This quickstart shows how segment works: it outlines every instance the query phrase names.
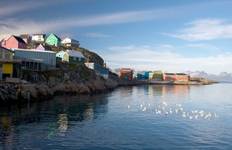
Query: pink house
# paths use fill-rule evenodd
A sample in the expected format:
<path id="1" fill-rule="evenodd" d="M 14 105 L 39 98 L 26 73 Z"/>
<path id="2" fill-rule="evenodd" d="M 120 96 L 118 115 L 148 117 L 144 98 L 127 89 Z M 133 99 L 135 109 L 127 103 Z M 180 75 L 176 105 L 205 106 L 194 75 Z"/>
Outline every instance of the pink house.
<path id="1" fill-rule="evenodd" d="M 45 47 L 41 44 L 39 44 L 36 48 L 36 50 L 45 50 Z"/>
<path id="2" fill-rule="evenodd" d="M 9 49 L 12 48 L 26 49 L 27 46 L 24 40 L 21 38 L 17 36 L 11 35 L 13 36 L 9 36 L 11 37 L 5 39 L 1 42 L 1 46 Z"/>

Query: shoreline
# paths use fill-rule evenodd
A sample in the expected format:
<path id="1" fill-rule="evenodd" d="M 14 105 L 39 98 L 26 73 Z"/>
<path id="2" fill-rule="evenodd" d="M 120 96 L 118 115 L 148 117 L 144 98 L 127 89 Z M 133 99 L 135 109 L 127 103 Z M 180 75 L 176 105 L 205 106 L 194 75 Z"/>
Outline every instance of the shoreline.
<path id="1" fill-rule="evenodd" d="M 51 86 L 46 83 L 42 83 L 32 84 L 34 83 L 27 84 L 5 83 L 1 83 L 0 86 L 0 103 L 4 105 L 8 105 L 24 103 L 31 102 L 42 101 L 51 99 L 56 96 L 63 95 L 91 95 L 98 94 L 114 90 L 118 87 L 130 86 L 149 85 L 172 85 L 170 86 L 177 85 L 207 85 L 217 83 L 219 82 L 209 82 L 205 83 L 187 82 L 189 83 L 184 82 L 180 83 L 181 82 L 171 83 L 172 84 L 165 82 L 155 82 L 132 80 L 134 81 L 118 81 L 110 79 L 105 80 L 101 78 L 97 78 L 97 79 L 84 82 L 73 82 L 69 81 L 64 83 L 59 83 L 55 85 Z"/>

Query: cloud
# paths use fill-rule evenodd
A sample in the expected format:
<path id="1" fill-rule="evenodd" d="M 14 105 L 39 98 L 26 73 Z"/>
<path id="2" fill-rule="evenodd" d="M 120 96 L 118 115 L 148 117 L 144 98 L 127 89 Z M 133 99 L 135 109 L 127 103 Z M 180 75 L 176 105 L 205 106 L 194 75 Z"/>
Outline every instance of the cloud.
<path id="1" fill-rule="evenodd" d="M 127 11 L 110 13 L 88 16 L 78 17 L 80 16 L 73 17 L 69 17 L 65 19 L 64 18 L 60 19 L 55 19 L 51 20 L 51 19 L 44 21 L 33 20 L 31 19 L 19 20 L 16 18 L 6 19 L 2 19 L 0 20 L 0 24 L 4 24 L 4 26 L 0 26 L 0 37 L 11 34 L 31 33 L 38 32 L 48 32 L 59 31 L 63 29 L 82 27 L 99 26 L 105 25 L 120 24 L 127 23 L 138 22 L 157 19 L 161 18 L 170 17 L 170 12 L 172 12 L 171 15 L 175 14 L 174 10 L 172 9 L 153 9 L 151 10 L 145 10 Z M 12 25 L 18 25 L 16 26 L 11 27 L 13 26 Z M 23 10 L 23 8 L 20 9 Z M 13 10 L 12 13 L 14 12 Z"/>
<path id="2" fill-rule="evenodd" d="M 46 6 L 50 4 L 50 2 L 34 1 L 24 1 L 19 2 L 12 2 L 8 4 L 1 4 L 0 2 L 0 17 L 4 17 L 16 14 L 22 12 L 26 11 L 33 10 L 36 8 L 43 7 L 41 6 Z"/>
<path id="3" fill-rule="evenodd" d="M 220 39 L 228 39 L 232 38 L 232 23 L 228 22 L 224 20 L 218 19 L 200 19 L 202 20 L 198 20 L 188 23 L 185 28 L 181 30 L 176 33 L 172 34 L 165 34 L 167 35 L 184 40 L 191 41 L 202 41 Z"/>
<path id="4" fill-rule="evenodd" d="M 112 37 L 110 35 L 102 33 L 94 32 L 88 32 L 90 33 L 86 33 L 85 36 L 91 38 L 107 38 Z"/>
<path id="5" fill-rule="evenodd" d="M 232 67 L 231 69 L 232 61 L 232 53 L 224 53 L 216 55 L 209 56 L 203 57 L 186 57 L 180 54 L 175 52 L 169 51 L 169 49 L 159 49 L 160 46 L 153 47 L 149 46 L 140 46 L 131 45 L 127 46 L 116 46 L 108 48 L 109 51 L 103 55 L 110 67 L 114 68 L 125 67 L 130 67 L 136 70 L 163 70 L 172 72 L 183 72 L 191 70 L 192 71 L 198 70 L 202 70 L 206 71 L 210 73 L 219 73 L 225 71 L 232 72 Z"/>

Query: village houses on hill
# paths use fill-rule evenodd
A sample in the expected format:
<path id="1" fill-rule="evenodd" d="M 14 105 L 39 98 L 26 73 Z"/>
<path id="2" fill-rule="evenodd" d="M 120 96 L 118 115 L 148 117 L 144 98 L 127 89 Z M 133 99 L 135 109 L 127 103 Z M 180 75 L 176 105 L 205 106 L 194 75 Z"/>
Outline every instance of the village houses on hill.
<path id="1" fill-rule="evenodd" d="M 49 70 L 53 70 L 57 68 L 57 63 L 80 64 L 86 65 L 90 69 L 94 70 L 97 74 L 105 78 L 108 77 L 109 70 L 103 66 L 99 65 L 94 62 L 86 62 L 88 61 L 80 51 L 69 49 L 73 47 L 79 48 L 80 44 L 77 40 L 67 37 L 63 39 L 52 33 L 47 36 L 44 34 L 36 34 L 28 35 L 30 34 L 25 34 L 18 36 L 13 35 L 8 37 L 4 39 L 0 42 L 0 80 L 4 80 L 8 78 L 13 78 L 28 79 L 27 75 L 31 75 L 36 79 L 39 72 Z M 50 46 L 57 47 L 58 51 L 52 51 Z M 90 63 L 96 67 L 92 67 L 85 63 Z M 24 74 L 25 70 L 29 74 Z M 62 50 L 60 47 L 62 45 Z M 63 49 L 66 47 L 66 50 Z"/>

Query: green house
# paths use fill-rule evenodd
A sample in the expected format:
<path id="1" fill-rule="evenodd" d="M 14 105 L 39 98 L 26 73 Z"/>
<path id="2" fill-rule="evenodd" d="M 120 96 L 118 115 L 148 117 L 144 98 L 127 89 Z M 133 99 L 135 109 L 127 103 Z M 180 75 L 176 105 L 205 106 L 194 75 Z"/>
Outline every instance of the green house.
<path id="1" fill-rule="evenodd" d="M 50 34 L 49 37 L 48 35 L 45 41 L 45 43 L 52 46 L 56 46 L 60 45 L 61 39 L 59 37 L 54 34 Z"/>

